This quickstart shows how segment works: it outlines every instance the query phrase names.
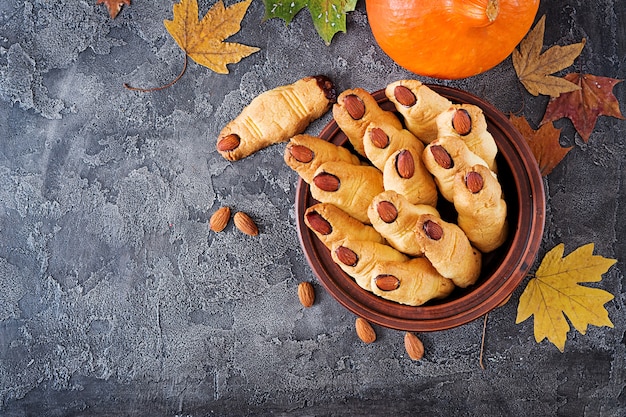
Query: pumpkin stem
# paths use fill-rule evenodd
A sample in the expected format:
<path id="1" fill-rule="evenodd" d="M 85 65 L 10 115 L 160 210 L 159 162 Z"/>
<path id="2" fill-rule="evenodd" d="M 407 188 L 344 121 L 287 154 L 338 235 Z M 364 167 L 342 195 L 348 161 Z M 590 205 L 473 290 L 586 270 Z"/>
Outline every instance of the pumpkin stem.
<path id="1" fill-rule="evenodd" d="M 455 10 L 473 22 L 472 25 L 476 27 L 483 27 L 492 24 L 496 19 L 499 13 L 499 0 L 464 0 L 456 2 Z"/>
<path id="2" fill-rule="evenodd" d="M 499 0 L 490 0 L 488 3 L 486 10 L 486 15 L 490 22 L 496 21 L 495 20 L 498 15 L 499 11 Z"/>

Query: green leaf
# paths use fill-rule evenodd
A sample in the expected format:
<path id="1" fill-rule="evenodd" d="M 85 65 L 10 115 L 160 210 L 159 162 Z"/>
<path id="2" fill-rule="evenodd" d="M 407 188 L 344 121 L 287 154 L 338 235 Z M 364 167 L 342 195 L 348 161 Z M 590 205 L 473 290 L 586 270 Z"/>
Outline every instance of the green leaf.
<path id="1" fill-rule="evenodd" d="M 306 7 L 308 8 L 315 28 L 319 35 L 328 46 L 335 34 L 339 32 L 346 32 L 346 13 L 355 10 L 358 0 L 263 0 L 265 7 L 265 15 L 263 20 L 274 18 L 281 18 L 288 24 L 292 21 L 296 14 L 301 10 Z"/>
<path id="2" fill-rule="evenodd" d="M 265 15 L 263 20 L 267 20 L 273 18 L 280 18 L 285 20 L 286 24 L 289 24 L 297 13 L 303 8 L 307 6 L 308 2 L 307 0 L 289 0 L 285 1 L 281 0 L 263 0 L 265 7 Z"/>

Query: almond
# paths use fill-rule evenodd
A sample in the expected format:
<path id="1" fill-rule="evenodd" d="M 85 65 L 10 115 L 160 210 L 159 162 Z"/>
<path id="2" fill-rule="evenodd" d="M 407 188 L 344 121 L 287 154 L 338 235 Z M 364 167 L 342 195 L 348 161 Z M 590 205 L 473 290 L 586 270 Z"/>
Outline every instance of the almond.
<path id="1" fill-rule="evenodd" d="M 409 357 L 414 360 L 421 360 L 424 355 L 424 347 L 422 342 L 415 334 L 410 332 L 406 332 L 404 338 L 405 349 Z"/>
<path id="2" fill-rule="evenodd" d="M 431 220 L 427 220 L 427 221 L 423 223 L 423 229 L 426 234 L 430 239 L 435 240 L 440 240 L 443 236 L 443 231 L 442 227 L 438 224 Z"/>
<path id="3" fill-rule="evenodd" d="M 231 151 L 237 148 L 240 143 L 240 139 L 238 135 L 232 133 L 218 139 L 217 146 L 217 150 L 221 152 L 226 152 Z"/>
<path id="4" fill-rule="evenodd" d="M 500 302 L 500 304 L 496 307 L 501 307 L 508 303 L 508 301 L 512 298 L 512 294 L 509 294 L 504 300 Z"/>
<path id="5" fill-rule="evenodd" d="M 395 221 L 398 215 L 397 208 L 391 202 L 387 201 L 381 201 L 376 205 L 377 212 L 381 220 L 387 223 L 391 223 Z"/>
<path id="6" fill-rule="evenodd" d="M 338 260 L 345 265 L 353 267 L 357 265 L 358 261 L 358 257 L 356 253 L 350 249 L 344 246 L 340 246 L 335 249 L 335 254 Z"/>
<path id="7" fill-rule="evenodd" d="M 376 334 L 374 329 L 368 321 L 358 316 L 355 322 L 355 328 L 357 336 L 366 344 L 373 343 L 376 339 Z"/>
<path id="8" fill-rule="evenodd" d="M 411 107 L 415 104 L 417 100 L 415 96 L 412 91 L 408 88 L 401 85 L 397 85 L 394 90 L 394 95 L 397 101 L 402 105 L 406 107 Z"/>
<path id="9" fill-rule="evenodd" d="M 397 154 L 396 159 L 396 169 L 398 174 L 401 178 L 408 179 L 412 178 L 415 172 L 415 164 L 414 159 L 410 151 L 406 150 L 402 150 Z"/>
<path id="10" fill-rule="evenodd" d="M 466 109 L 458 109 L 454 114 L 452 120 L 452 126 L 459 135 L 464 136 L 470 133 L 472 129 L 472 121 L 470 115 Z"/>
<path id="11" fill-rule="evenodd" d="M 245 234 L 252 236 L 256 236 L 260 233 L 256 224 L 249 215 L 245 213 L 240 211 L 235 214 L 233 218 L 234 223 L 237 228 L 238 229 Z"/>
<path id="12" fill-rule="evenodd" d="M 354 94 L 349 94 L 344 97 L 343 101 L 343 105 L 346 110 L 351 117 L 355 120 L 359 120 L 364 116 L 365 112 L 365 105 L 360 97 Z"/>
<path id="13" fill-rule="evenodd" d="M 400 280 L 396 277 L 392 275 L 388 274 L 382 274 L 375 277 L 374 280 L 375 285 L 382 291 L 392 291 L 398 289 L 400 285 Z"/>
<path id="14" fill-rule="evenodd" d="M 449 169 L 454 167 L 454 162 L 452 158 L 445 148 L 439 145 L 434 144 L 429 146 L 430 151 L 436 163 L 445 169 Z"/>
<path id="15" fill-rule="evenodd" d="M 473 171 L 471 171 L 466 174 L 465 179 L 465 184 L 469 191 L 475 194 L 481 191 L 484 185 L 484 180 L 480 173 Z"/>
<path id="16" fill-rule="evenodd" d="M 308 226 L 315 231 L 323 235 L 329 235 L 332 231 L 332 227 L 330 223 L 321 215 L 315 211 L 311 211 L 306 214 L 306 221 Z"/>
<path id="17" fill-rule="evenodd" d="M 315 293 L 313 285 L 309 282 L 304 281 L 299 283 L 298 288 L 298 297 L 301 303 L 305 307 L 310 307 L 314 304 L 315 298 Z"/>
<path id="18" fill-rule="evenodd" d="M 389 144 L 389 138 L 387 134 L 380 128 L 373 128 L 370 132 L 370 140 L 375 147 L 382 149 L 386 148 Z"/>
<path id="19" fill-rule="evenodd" d="M 335 103 L 337 97 L 335 88 L 334 84 L 331 79 L 324 75 L 317 75 L 312 77 L 317 81 L 317 85 L 324 94 L 324 95 L 331 103 Z"/>
<path id="20" fill-rule="evenodd" d="M 334 175 L 326 172 L 322 172 L 315 176 L 313 179 L 314 184 L 320 189 L 324 191 L 330 192 L 334 192 L 338 190 L 340 186 L 340 180 Z"/>
<path id="21" fill-rule="evenodd" d="M 289 146 L 289 151 L 293 158 L 302 163 L 308 163 L 312 161 L 314 157 L 313 151 L 309 148 L 303 145 L 294 145 Z"/>
<path id="22" fill-rule="evenodd" d="M 231 211 L 228 205 L 220 208 L 211 216 L 209 221 L 210 229 L 215 232 L 220 232 L 224 230 L 228 223 L 230 218 Z"/>

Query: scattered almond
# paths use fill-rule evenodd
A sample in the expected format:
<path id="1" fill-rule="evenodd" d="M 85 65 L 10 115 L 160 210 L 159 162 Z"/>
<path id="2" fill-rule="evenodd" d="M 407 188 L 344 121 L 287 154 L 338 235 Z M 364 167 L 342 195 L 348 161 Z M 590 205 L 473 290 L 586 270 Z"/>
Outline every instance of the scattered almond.
<path id="1" fill-rule="evenodd" d="M 475 194 L 481 191 L 484 185 L 484 180 L 480 173 L 473 171 L 471 171 L 466 174 L 465 179 L 465 184 L 469 191 Z"/>
<path id="2" fill-rule="evenodd" d="M 376 207 L 378 214 L 381 220 L 382 220 L 386 223 L 391 223 L 395 221 L 398 215 L 398 211 L 396 207 L 391 202 L 387 201 L 380 201 Z"/>
<path id="3" fill-rule="evenodd" d="M 512 296 L 512 294 L 509 294 L 497 307 L 501 307 L 508 303 L 509 299 L 510 300 Z"/>
<path id="4" fill-rule="evenodd" d="M 397 101 L 402 105 L 406 107 L 411 107 L 415 104 L 417 100 L 415 96 L 412 91 L 408 88 L 401 85 L 397 85 L 394 90 L 394 95 Z"/>
<path id="5" fill-rule="evenodd" d="M 233 218 L 234 223 L 237 228 L 238 229 L 245 234 L 252 236 L 256 236 L 260 233 L 256 224 L 249 215 L 245 213 L 240 211 L 235 214 Z"/>
<path id="6" fill-rule="evenodd" d="M 222 152 L 226 152 L 234 150 L 238 147 L 240 143 L 240 139 L 238 135 L 234 134 L 230 134 L 218 140 L 217 147 L 218 151 Z"/>
<path id="7" fill-rule="evenodd" d="M 374 282 L 377 287 L 382 291 L 392 291 L 398 289 L 400 285 L 400 280 L 396 277 L 392 275 L 388 274 L 383 274 L 375 277 Z"/>
<path id="8" fill-rule="evenodd" d="M 315 293 L 313 285 L 309 282 L 304 281 L 299 283 L 298 288 L 298 296 L 301 303 L 304 307 L 310 307 L 314 304 L 315 298 Z"/>
<path id="9" fill-rule="evenodd" d="M 404 338 L 405 349 L 410 358 L 414 360 L 421 360 L 424 355 L 424 347 L 422 342 L 415 334 L 410 332 L 406 332 Z"/>
<path id="10" fill-rule="evenodd" d="M 358 316 L 355 322 L 355 328 L 357 336 L 366 344 L 373 343 L 376 339 L 376 334 L 374 329 L 368 321 Z"/>
<path id="11" fill-rule="evenodd" d="M 346 110 L 351 117 L 355 120 L 359 120 L 364 116 L 365 112 L 365 105 L 361 99 L 361 98 L 353 94 L 349 94 L 344 97 L 343 101 L 343 105 Z"/>
<path id="12" fill-rule="evenodd" d="M 220 232 L 224 230 L 228 223 L 230 219 L 231 209 L 227 206 L 223 206 L 218 209 L 211 217 L 209 221 L 210 229 L 215 232 Z"/>
<path id="13" fill-rule="evenodd" d="M 458 109 L 453 116 L 452 121 L 452 126 L 459 135 L 464 136 L 470 133 L 472 128 L 472 121 L 470 116 L 467 110 L 463 109 Z"/>

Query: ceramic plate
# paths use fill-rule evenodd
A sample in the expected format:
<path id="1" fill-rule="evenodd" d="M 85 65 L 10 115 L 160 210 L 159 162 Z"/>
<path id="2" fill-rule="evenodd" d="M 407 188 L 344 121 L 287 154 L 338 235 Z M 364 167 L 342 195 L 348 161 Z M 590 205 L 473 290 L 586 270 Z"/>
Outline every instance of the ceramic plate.
<path id="1" fill-rule="evenodd" d="M 389 328 L 410 331 L 431 331 L 442 330 L 462 325 L 480 317 L 503 303 L 526 276 L 533 263 L 540 245 L 545 221 L 545 198 L 542 179 L 536 161 L 525 140 L 513 126 L 507 117 L 489 103 L 467 92 L 443 86 L 429 85 L 434 90 L 455 103 L 469 103 L 481 107 L 487 120 L 489 131 L 495 139 L 499 152 L 497 159 L 498 175 L 508 205 L 509 239 L 497 250 L 484 256 L 482 273 L 477 283 L 468 289 L 458 289 L 446 299 L 433 301 L 418 307 L 402 305 L 379 297 L 362 289 L 333 262 L 329 251 L 306 225 L 303 218 L 306 208 L 318 202 L 311 197 L 308 185 L 300 178 L 297 187 L 295 205 L 299 239 L 307 260 L 320 283 L 336 300 L 353 313 L 370 321 Z M 338 145 L 349 146 L 348 139 L 333 120 L 321 132 L 319 136 Z M 382 89 L 372 94 L 382 108 L 394 111 L 394 105 L 386 97 Z M 453 209 L 445 200 L 438 208 L 446 220 L 446 215 L 454 216 Z"/>

